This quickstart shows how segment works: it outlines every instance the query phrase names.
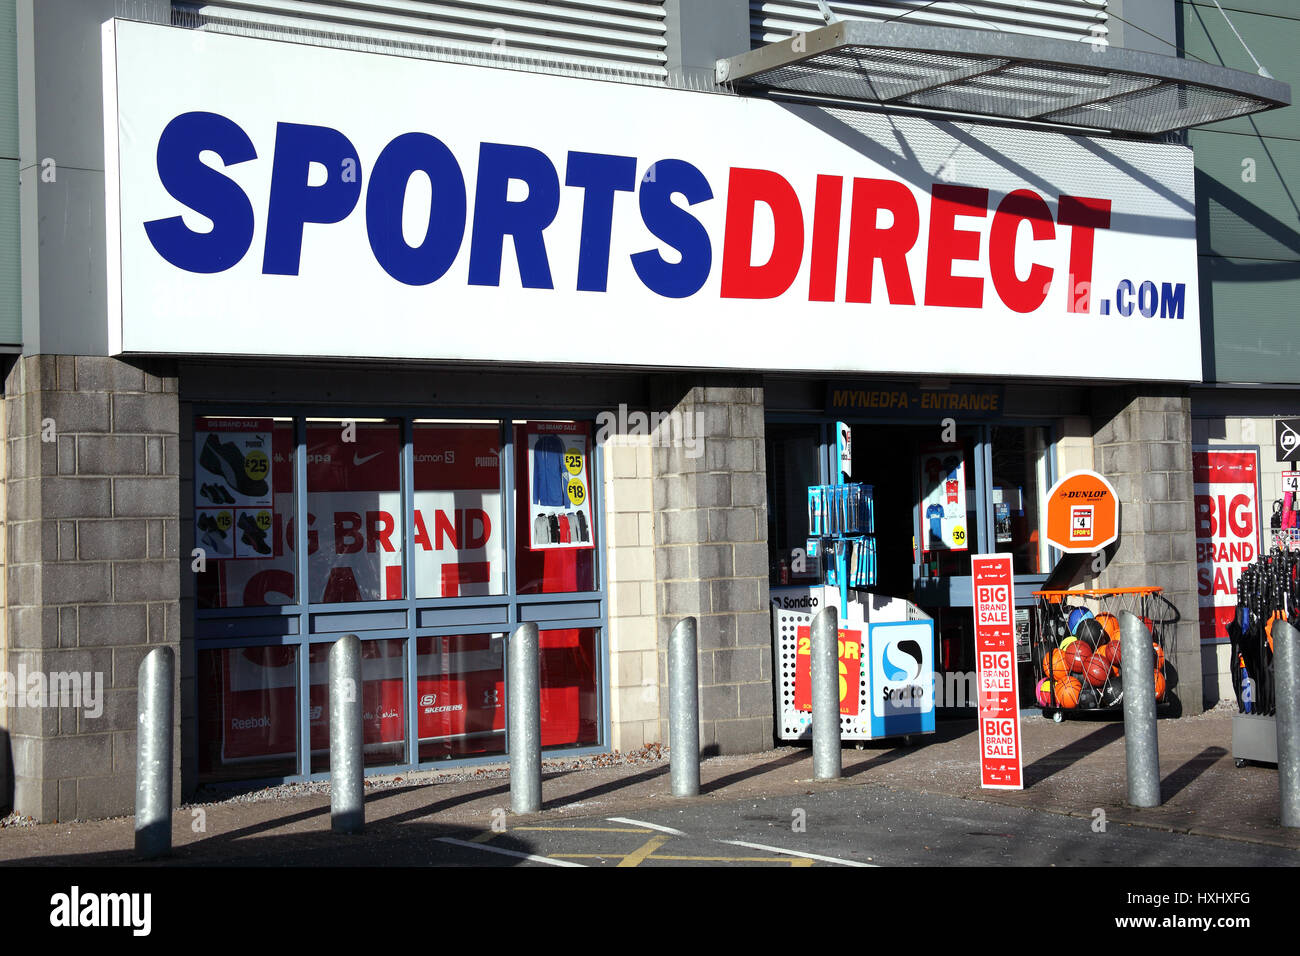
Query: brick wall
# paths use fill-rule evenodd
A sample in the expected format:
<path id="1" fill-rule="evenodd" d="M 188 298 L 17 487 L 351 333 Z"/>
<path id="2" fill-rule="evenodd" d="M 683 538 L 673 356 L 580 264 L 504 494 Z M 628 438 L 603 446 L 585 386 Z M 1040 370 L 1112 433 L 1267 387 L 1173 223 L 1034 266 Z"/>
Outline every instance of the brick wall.
<path id="1" fill-rule="evenodd" d="M 603 446 L 605 486 L 605 531 L 610 603 L 609 629 L 612 748 L 625 752 L 666 740 L 666 729 L 660 734 L 654 566 L 653 482 L 651 472 L 651 435 L 612 435 Z"/>
<path id="2" fill-rule="evenodd" d="M 178 411 L 175 376 L 153 374 L 111 358 L 40 355 L 21 358 L 6 380 L 6 480 L 7 614 L 11 668 L 44 673 L 73 671 L 103 675 L 103 713 L 95 719 L 78 707 L 11 708 L 11 732 L 15 780 L 15 810 L 42 821 L 102 817 L 133 809 L 137 670 L 144 655 L 155 646 L 179 642 L 178 477 Z"/>
<path id="3" fill-rule="evenodd" d="M 1186 391 L 1114 387 L 1094 392 L 1094 467 L 1111 481 L 1121 502 L 1121 536 L 1100 579 L 1100 587 L 1160 586 L 1169 605 L 1161 605 L 1161 617 L 1176 616 L 1176 623 L 1166 631 L 1167 659 L 1174 667 L 1171 683 L 1183 713 L 1196 714 L 1204 709 L 1195 570 L 1190 402 Z"/>
<path id="4" fill-rule="evenodd" d="M 762 751 L 773 744 L 772 651 L 768 605 L 767 533 L 763 389 L 742 378 L 701 383 L 676 379 L 659 384 L 659 406 L 699 422 L 703 453 L 692 458 L 692 449 L 680 445 L 654 447 L 655 566 L 658 600 L 658 639 L 660 686 L 666 688 L 667 646 L 672 627 L 684 616 L 698 617 L 701 744 L 706 754 Z M 660 712 L 666 734 L 668 695 L 660 694 Z"/>

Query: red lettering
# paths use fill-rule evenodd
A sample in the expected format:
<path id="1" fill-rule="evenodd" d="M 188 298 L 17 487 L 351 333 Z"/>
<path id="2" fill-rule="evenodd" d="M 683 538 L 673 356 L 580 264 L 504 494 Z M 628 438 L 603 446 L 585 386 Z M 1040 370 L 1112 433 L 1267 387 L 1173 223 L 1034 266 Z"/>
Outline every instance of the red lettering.
<path id="1" fill-rule="evenodd" d="M 1047 296 L 1054 269 L 1034 263 L 1025 280 L 1019 280 L 1015 262 L 1017 237 L 1022 222 L 1030 222 L 1033 241 L 1055 239 L 1055 229 L 1050 210 L 1045 201 L 1031 190 L 1023 189 L 1009 193 L 999 204 L 991 225 L 989 248 L 991 276 L 995 289 L 1003 303 L 1014 312 L 1030 313 L 1042 305 Z"/>
<path id="2" fill-rule="evenodd" d="M 463 544 L 464 548 L 469 550 L 482 548 L 486 544 L 491 532 L 491 523 L 488 514 L 480 509 L 467 509 L 464 513 L 467 531 Z"/>
<path id="3" fill-rule="evenodd" d="M 836 288 L 843 177 L 819 175 L 817 180 L 810 261 L 809 301 L 834 302 Z"/>
<path id="4" fill-rule="evenodd" d="M 1071 239 L 1069 269 L 1068 313 L 1088 313 L 1090 309 L 1094 242 L 1094 229 L 1110 227 L 1111 200 L 1061 195 L 1059 199 L 1059 210 L 1058 217 L 1060 224 L 1071 227 Z"/>
<path id="5" fill-rule="evenodd" d="M 364 537 L 361 533 L 362 521 L 360 514 L 351 512 L 336 512 L 334 516 L 334 533 L 336 553 L 341 554 L 359 553 L 364 547 Z"/>
<path id="6" fill-rule="evenodd" d="M 1195 533 L 1198 538 L 1213 538 L 1216 533 L 1216 524 L 1214 518 L 1214 509 L 1212 499 L 1207 495 L 1195 495 L 1194 499 L 1195 519 Z"/>
<path id="7" fill-rule="evenodd" d="M 420 510 L 416 509 L 414 513 L 414 543 L 425 551 L 430 551 L 432 546 L 422 514 Z"/>
<path id="8" fill-rule="evenodd" d="M 723 298 L 774 298 L 784 293 L 792 284 L 801 264 L 804 244 L 803 214 L 795 190 L 785 178 L 769 170 L 732 168 L 730 172 L 720 293 Z M 766 263 L 757 266 L 752 264 L 755 207 L 760 201 L 770 208 L 774 219 L 774 242 L 771 254 Z"/>
<path id="9" fill-rule="evenodd" d="M 1230 506 L 1226 512 L 1227 521 L 1233 533 L 1240 538 L 1245 538 L 1253 535 L 1253 517 L 1250 511 L 1250 500 L 1245 494 L 1239 494 L 1233 498 Z"/>
<path id="10" fill-rule="evenodd" d="M 919 234 L 919 211 L 911 190 L 899 181 L 855 178 L 852 198 L 846 288 L 846 302 L 868 303 L 872 301 L 873 274 L 876 260 L 880 261 L 890 304 L 914 305 L 915 301 L 905 255 L 914 245 Z M 887 228 L 878 227 L 878 218 L 882 208 L 891 214 L 892 222 Z"/>
<path id="11" fill-rule="evenodd" d="M 377 546 L 381 546 L 385 552 L 393 553 L 395 549 L 390 539 L 394 529 L 394 520 L 388 513 L 380 511 L 368 511 L 366 515 L 367 519 L 367 553 L 373 553 L 377 550 Z"/>
<path id="12" fill-rule="evenodd" d="M 457 527 L 453 529 L 451 520 L 446 512 L 440 509 L 435 512 L 434 549 L 441 551 L 445 546 L 445 539 L 450 537 L 452 548 L 458 550 L 460 538 L 459 520 L 457 520 Z"/>
<path id="13" fill-rule="evenodd" d="M 956 216 L 983 217 L 987 215 L 988 189 L 936 184 L 932 187 L 925 295 L 925 305 L 971 308 L 978 308 L 982 306 L 983 278 L 952 275 L 952 266 L 955 260 L 972 261 L 979 259 L 980 235 L 978 231 L 955 229 Z"/>

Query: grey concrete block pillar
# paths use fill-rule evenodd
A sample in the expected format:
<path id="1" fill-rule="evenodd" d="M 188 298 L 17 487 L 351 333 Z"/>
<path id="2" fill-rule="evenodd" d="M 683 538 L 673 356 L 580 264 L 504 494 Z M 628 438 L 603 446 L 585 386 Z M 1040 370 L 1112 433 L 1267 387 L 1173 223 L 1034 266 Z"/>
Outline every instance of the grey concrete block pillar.
<path id="1" fill-rule="evenodd" d="M 28 700 L 10 710 L 9 730 L 14 772 L 14 809 L 39 821 L 87 819 L 131 812 L 134 798 L 137 669 L 151 648 L 179 643 L 179 470 L 177 380 L 167 367 L 145 368 L 101 356 L 30 355 L 18 360 L 6 380 L 6 496 L 5 503 L 8 669 L 43 675 L 77 675 L 71 699 Z M 180 795 L 179 769 L 172 793 Z"/>
<path id="2" fill-rule="evenodd" d="M 698 673 L 700 689 L 700 730 L 702 755 L 757 752 L 773 744 L 772 646 L 768 605 L 767 520 L 762 381 L 746 376 L 664 376 L 652 385 L 652 403 L 696 440 L 673 442 L 661 433 L 652 449 L 654 465 L 655 552 L 661 696 L 661 727 L 667 728 L 666 654 L 672 626 L 684 616 L 698 619 Z"/>
<path id="3" fill-rule="evenodd" d="M 1121 538 L 1107 553 L 1105 568 L 1092 587 L 1160 586 L 1166 602 L 1154 617 L 1174 619 L 1164 625 L 1168 660 L 1176 673 L 1170 689 L 1183 714 L 1197 714 L 1205 710 L 1196 587 L 1193 483 L 1191 468 L 1191 422 L 1188 389 L 1177 386 L 1110 386 L 1092 389 L 1094 468 L 1112 482 L 1121 501 Z"/>

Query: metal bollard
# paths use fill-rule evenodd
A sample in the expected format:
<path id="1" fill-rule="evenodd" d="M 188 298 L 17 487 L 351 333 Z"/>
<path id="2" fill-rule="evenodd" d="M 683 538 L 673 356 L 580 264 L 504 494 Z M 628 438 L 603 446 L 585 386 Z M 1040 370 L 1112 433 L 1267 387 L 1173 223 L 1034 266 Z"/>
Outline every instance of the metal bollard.
<path id="1" fill-rule="evenodd" d="M 364 829 L 364 778 L 361 688 L 361 645 L 356 634 L 347 634 L 331 645 L 329 656 L 331 824 L 334 833 L 359 834 Z"/>
<path id="2" fill-rule="evenodd" d="M 1124 692 L 1123 707 L 1128 803 L 1138 807 L 1154 807 L 1161 805 L 1158 745 L 1154 675 L 1155 660 L 1151 635 L 1140 618 L 1128 611 L 1120 611 L 1121 650 L 1121 668 Z"/>
<path id="3" fill-rule="evenodd" d="M 509 712 L 509 770 L 512 811 L 516 813 L 538 812 L 542 806 L 541 785 L 539 639 L 537 623 L 524 623 L 516 630 L 508 646 L 509 666 L 507 697 Z"/>
<path id="4" fill-rule="evenodd" d="M 1274 669 L 1276 708 L 1275 719 L 1280 797 L 1281 824 L 1286 827 L 1300 827 L 1300 631 L 1287 622 L 1279 620 L 1273 623 L 1274 651 Z"/>
<path id="5" fill-rule="evenodd" d="M 813 617 L 811 629 L 811 684 L 814 770 L 816 779 L 838 779 L 842 772 L 842 758 L 840 740 L 840 710 L 838 633 L 838 613 L 835 607 L 827 606 Z"/>
<path id="6" fill-rule="evenodd" d="M 668 657 L 668 672 L 670 703 L 670 756 L 672 792 L 674 796 L 697 796 L 700 790 L 697 631 L 697 619 L 688 616 L 677 623 L 670 634 Z"/>
<path id="7" fill-rule="evenodd" d="M 144 859 L 152 859 L 170 853 L 172 847 L 173 697 L 175 657 L 171 647 L 158 647 L 148 653 L 138 667 L 138 696 L 135 839 L 135 852 Z"/>

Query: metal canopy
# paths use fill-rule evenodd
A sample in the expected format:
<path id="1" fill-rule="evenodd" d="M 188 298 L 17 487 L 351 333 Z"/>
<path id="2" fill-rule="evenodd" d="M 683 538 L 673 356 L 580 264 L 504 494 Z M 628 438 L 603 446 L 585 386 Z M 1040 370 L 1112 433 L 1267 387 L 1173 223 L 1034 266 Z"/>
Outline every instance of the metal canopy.
<path id="1" fill-rule="evenodd" d="M 1274 79 L 1186 59 L 1093 44 L 980 30 L 855 21 L 843 21 L 717 62 L 716 78 L 741 90 L 763 89 L 922 109 L 1091 128 L 1122 133 L 1153 135 L 1290 105 L 1290 86 Z"/>

